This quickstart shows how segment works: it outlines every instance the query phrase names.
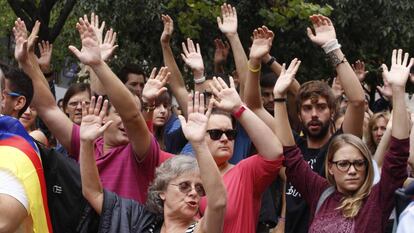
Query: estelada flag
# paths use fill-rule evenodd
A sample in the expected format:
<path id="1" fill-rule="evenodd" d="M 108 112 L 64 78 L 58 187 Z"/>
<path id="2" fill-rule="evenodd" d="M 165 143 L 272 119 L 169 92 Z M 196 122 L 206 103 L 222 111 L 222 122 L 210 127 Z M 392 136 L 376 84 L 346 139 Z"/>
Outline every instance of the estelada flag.
<path id="1" fill-rule="evenodd" d="M 41 161 L 38 148 L 31 138 L 17 119 L 7 116 L 0 116 L 0 168 L 8 171 L 15 175 L 24 187 L 29 203 L 30 215 L 33 222 L 33 232 L 38 233 L 43 233 L 52 232 L 52 225 L 50 219 L 47 203 L 47 193 L 45 180 Z"/>

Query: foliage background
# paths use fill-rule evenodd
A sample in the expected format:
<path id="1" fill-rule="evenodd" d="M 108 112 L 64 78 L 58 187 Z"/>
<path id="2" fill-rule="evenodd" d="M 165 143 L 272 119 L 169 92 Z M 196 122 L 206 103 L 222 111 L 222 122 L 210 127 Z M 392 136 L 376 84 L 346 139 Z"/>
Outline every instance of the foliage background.
<path id="1" fill-rule="evenodd" d="M 267 24 L 276 34 L 271 53 L 281 62 L 288 62 L 295 57 L 301 58 L 302 64 L 298 78 L 301 82 L 316 79 L 326 79 L 334 76 L 332 69 L 327 64 L 322 50 L 314 46 L 306 36 L 306 27 L 311 26 L 307 17 L 315 12 L 330 16 L 334 23 L 338 38 L 349 61 L 364 60 L 369 71 L 367 82 L 372 85 L 380 84 L 379 65 L 384 62 L 388 64 L 392 48 L 401 48 L 414 54 L 414 1 L 410 0 L 314 0 L 310 1 L 300 0 L 260 0 L 256 1 L 246 0 L 229 0 L 228 3 L 236 6 L 239 20 L 238 31 L 247 53 L 250 42 L 250 37 L 254 28 Z M 79 45 L 79 39 L 75 27 L 77 18 L 86 13 L 97 12 L 104 21 L 119 33 L 118 43 L 120 47 L 110 65 L 117 71 L 125 63 L 140 63 L 147 72 L 154 66 L 161 66 L 162 56 L 159 40 L 162 30 L 161 13 L 168 14 L 174 19 L 175 29 L 172 42 L 173 50 L 180 67 L 184 67 L 181 58 L 181 42 L 190 37 L 200 43 L 207 72 L 212 71 L 212 63 L 214 51 L 214 38 L 224 38 L 217 27 L 216 18 L 219 14 L 219 6 L 225 1 L 221 0 L 120 0 L 116 1 L 106 0 L 78 0 L 60 35 L 54 43 L 54 57 L 53 61 L 55 69 L 62 69 L 75 60 L 66 49 L 69 44 Z M 0 0 L 0 38 L 9 36 L 15 16 L 5 0 Z M 0 53 L 4 61 L 10 59 L 10 44 L 1 40 Z M 59 7 L 63 7 L 65 0 L 60 0 L 52 13 L 52 22 L 59 12 Z M 227 72 L 234 68 L 232 57 L 228 58 Z M 187 80 L 191 80 L 187 71 Z"/>

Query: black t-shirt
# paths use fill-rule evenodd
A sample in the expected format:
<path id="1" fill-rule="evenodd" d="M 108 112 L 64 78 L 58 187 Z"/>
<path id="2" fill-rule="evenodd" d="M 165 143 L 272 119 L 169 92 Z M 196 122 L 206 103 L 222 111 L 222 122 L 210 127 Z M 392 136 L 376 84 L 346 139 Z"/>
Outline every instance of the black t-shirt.
<path id="1" fill-rule="evenodd" d="M 309 217 L 309 208 L 305 200 L 301 196 L 300 194 L 290 182 L 288 177 L 286 188 L 286 218 L 285 233 L 308 233 Z M 306 160 L 312 169 L 320 175 L 324 177 L 325 175 L 324 166 L 325 158 L 327 153 L 328 147 L 332 139 L 336 136 L 343 133 L 342 128 L 333 135 L 325 145 L 320 148 L 316 149 L 308 148 L 306 138 L 300 136 L 294 133 L 296 143 L 301 150 L 303 155 L 304 160 Z"/>

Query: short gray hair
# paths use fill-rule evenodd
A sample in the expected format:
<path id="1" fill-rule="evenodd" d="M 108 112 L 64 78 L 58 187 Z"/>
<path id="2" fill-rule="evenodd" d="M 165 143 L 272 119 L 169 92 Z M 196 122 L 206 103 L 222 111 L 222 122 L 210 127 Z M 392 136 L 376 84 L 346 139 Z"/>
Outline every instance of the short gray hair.
<path id="1" fill-rule="evenodd" d="M 160 197 L 160 193 L 165 191 L 170 181 L 186 173 L 194 172 L 199 173 L 199 169 L 198 164 L 195 158 L 189 156 L 181 155 L 177 155 L 165 161 L 156 169 L 155 174 L 155 178 L 153 182 L 150 186 L 148 192 L 148 198 L 146 203 L 146 207 L 151 211 L 157 214 L 163 214 L 164 205 L 163 201 Z"/>

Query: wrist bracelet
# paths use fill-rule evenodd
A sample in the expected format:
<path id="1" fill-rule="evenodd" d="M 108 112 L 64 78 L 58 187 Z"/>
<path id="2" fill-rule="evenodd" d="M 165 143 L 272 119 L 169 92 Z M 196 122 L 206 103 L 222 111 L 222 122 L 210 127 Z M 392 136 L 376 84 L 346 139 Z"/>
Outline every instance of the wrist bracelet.
<path id="1" fill-rule="evenodd" d="M 342 60 L 338 58 L 338 56 L 332 51 L 327 54 L 328 58 L 331 63 L 332 67 L 335 68 L 339 65 L 343 63 L 347 62 L 347 60 L 345 56 L 343 56 Z"/>
<path id="2" fill-rule="evenodd" d="M 286 102 L 286 98 L 274 98 L 274 102 L 279 102 L 281 103 L 284 102 L 282 103 Z"/>
<path id="3" fill-rule="evenodd" d="M 276 58 L 272 56 L 270 60 L 265 64 L 270 67 L 276 60 Z"/>
<path id="4" fill-rule="evenodd" d="M 240 118 L 243 113 L 246 109 L 245 105 L 243 104 L 242 104 L 237 111 L 233 112 L 232 114 L 236 119 Z"/>
<path id="5" fill-rule="evenodd" d="M 259 67 L 255 69 L 252 67 L 251 68 L 250 61 L 248 61 L 247 65 L 249 70 L 254 73 L 256 73 L 260 71 L 261 69 L 261 64 L 259 64 Z"/>
<path id="6" fill-rule="evenodd" d="M 333 39 L 327 42 L 323 45 L 322 46 L 322 47 L 324 50 L 326 54 L 327 54 L 337 49 L 341 48 L 341 45 L 339 44 L 337 39 Z"/>
<path id="7" fill-rule="evenodd" d="M 206 77 L 204 75 L 203 77 L 198 79 L 194 79 L 194 83 L 196 84 L 200 84 L 206 81 Z"/>
<path id="8" fill-rule="evenodd" d="M 285 222 L 286 220 L 286 218 L 284 217 L 279 217 L 278 220 L 280 222 Z"/>

